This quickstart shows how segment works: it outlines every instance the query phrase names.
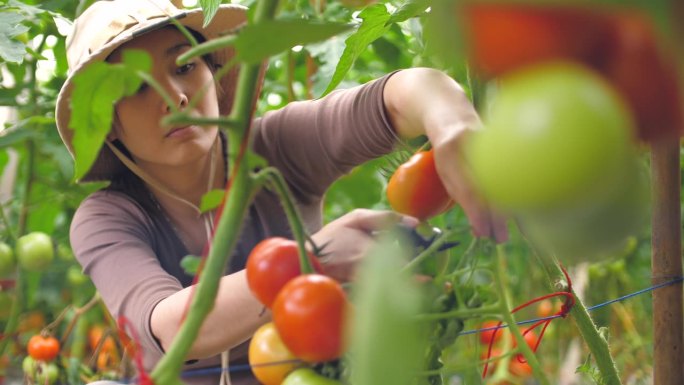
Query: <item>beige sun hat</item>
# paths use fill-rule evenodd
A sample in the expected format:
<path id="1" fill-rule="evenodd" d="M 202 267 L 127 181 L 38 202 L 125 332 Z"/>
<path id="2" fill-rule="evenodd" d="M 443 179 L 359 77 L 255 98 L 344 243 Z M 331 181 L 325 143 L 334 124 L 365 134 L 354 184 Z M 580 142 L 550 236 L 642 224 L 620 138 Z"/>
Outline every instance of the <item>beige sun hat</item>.
<path id="1" fill-rule="evenodd" d="M 71 97 L 73 89 L 73 77 L 92 63 L 104 61 L 113 51 L 123 44 L 143 34 L 171 24 L 173 18 L 182 25 L 199 33 L 208 40 L 234 32 L 246 23 L 247 15 L 245 6 L 233 4 L 224 4 L 220 6 L 215 16 L 209 25 L 203 26 L 204 14 L 201 9 L 186 10 L 177 8 L 167 0 L 101 0 L 92 5 L 76 19 L 71 33 L 67 38 L 67 58 L 69 70 L 67 78 L 58 95 L 55 114 L 56 124 L 60 135 L 71 155 L 75 156 L 72 144 L 73 131 L 69 126 L 71 114 Z M 108 180 L 125 167 L 107 146 L 103 146 L 96 161 L 80 182 Z M 220 85 L 224 92 L 219 93 L 219 106 L 221 114 L 227 114 L 232 106 L 236 71 L 232 71 L 221 79 Z M 214 62 L 219 65 L 225 64 L 232 55 L 232 49 L 224 49 L 212 53 Z"/>

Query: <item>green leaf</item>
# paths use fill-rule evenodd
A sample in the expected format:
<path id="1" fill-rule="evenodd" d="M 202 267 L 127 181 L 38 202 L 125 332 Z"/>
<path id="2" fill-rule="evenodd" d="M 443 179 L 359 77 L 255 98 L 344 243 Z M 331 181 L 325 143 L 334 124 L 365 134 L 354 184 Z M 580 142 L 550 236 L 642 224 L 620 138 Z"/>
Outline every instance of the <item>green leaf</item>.
<path id="1" fill-rule="evenodd" d="M 237 53 L 237 60 L 252 64 L 259 63 L 268 58 L 298 45 L 303 45 L 324 40 L 350 29 L 350 24 L 334 23 L 326 23 L 303 20 L 275 20 L 247 26 L 240 32 L 235 42 L 235 46 Z"/>
<path id="2" fill-rule="evenodd" d="M 409 0 L 401 5 L 400 8 L 395 11 L 388 22 L 388 24 L 402 22 L 414 17 L 418 16 L 424 13 L 431 3 L 431 0 Z"/>
<path id="3" fill-rule="evenodd" d="M 341 57 L 331 80 L 323 94 L 324 95 L 330 92 L 336 88 L 351 68 L 354 62 L 365 49 L 369 45 L 374 41 L 385 34 L 389 28 L 388 22 L 391 16 L 383 4 L 377 4 L 366 8 L 357 16 L 363 20 L 357 31 L 346 39 L 346 47 Z"/>
<path id="4" fill-rule="evenodd" d="M 132 95 L 139 87 L 142 81 L 137 71 L 147 72 L 151 67 L 151 60 L 148 54 L 142 51 L 124 51 L 122 63 L 112 64 L 101 62 L 93 63 L 75 76 L 73 80 L 74 86 L 71 102 L 72 113 L 70 123 L 70 127 L 74 130 L 73 145 L 75 156 L 75 166 L 74 179 L 78 180 L 85 175 L 95 161 L 106 136 L 110 131 L 112 122 L 115 102 L 125 96 Z"/>
<path id="5" fill-rule="evenodd" d="M 0 12 L 0 57 L 5 61 L 17 63 L 21 63 L 26 52 L 26 45 L 19 41 L 13 38 L 28 31 L 29 27 L 21 23 L 26 19 L 23 15 L 13 12 Z"/>
<path id="6" fill-rule="evenodd" d="M 202 259 L 203 258 L 196 256 L 192 255 L 188 255 L 183 257 L 180 263 L 181 266 L 187 275 L 196 275 L 199 269 Z"/>
<path id="7" fill-rule="evenodd" d="M 2 135 L 0 135 L 0 148 L 9 147 L 22 142 L 30 138 L 35 138 L 40 135 L 34 130 L 20 129 L 21 126 L 18 126 L 21 122 L 16 125 L 3 131 Z"/>
<path id="8" fill-rule="evenodd" d="M 225 194 L 225 190 L 221 189 L 213 189 L 202 196 L 200 206 L 200 212 L 204 213 L 217 208 L 221 203 Z"/>
<path id="9" fill-rule="evenodd" d="M 216 14 L 218 10 L 222 0 L 199 0 L 200 5 L 203 10 L 204 16 L 203 26 L 205 27 L 209 24 Z"/>
<path id="10" fill-rule="evenodd" d="M 424 307 L 423 293 L 412 276 L 400 270 L 406 260 L 406 248 L 384 239 L 361 264 L 357 280 L 353 288 L 352 297 L 355 309 L 352 320 L 350 353 L 349 358 L 353 367 L 351 384 L 360 385 L 374 385 L 381 384 L 404 385 L 416 383 L 415 375 L 419 370 L 425 352 L 427 340 L 425 323 L 418 321 L 416 316 L 422 312 Z"/>

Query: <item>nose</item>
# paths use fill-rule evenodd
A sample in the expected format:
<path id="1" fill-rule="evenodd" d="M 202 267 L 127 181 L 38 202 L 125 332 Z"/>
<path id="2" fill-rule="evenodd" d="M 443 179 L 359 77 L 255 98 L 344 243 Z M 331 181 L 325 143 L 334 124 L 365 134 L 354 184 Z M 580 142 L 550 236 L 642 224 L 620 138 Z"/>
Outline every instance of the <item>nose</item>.
<path id="1" fill-rule="evenodd" d="M 181 110 L 187 106 L 189 102 L 188 94 L 183 89 L 182 85 L 172 79 L 168 79 L 164 82 L 163 87 L 167 94 L 168 98 L 162 98 L 162 108 L 163 112 L 168 113 L 176 109 Z"/>

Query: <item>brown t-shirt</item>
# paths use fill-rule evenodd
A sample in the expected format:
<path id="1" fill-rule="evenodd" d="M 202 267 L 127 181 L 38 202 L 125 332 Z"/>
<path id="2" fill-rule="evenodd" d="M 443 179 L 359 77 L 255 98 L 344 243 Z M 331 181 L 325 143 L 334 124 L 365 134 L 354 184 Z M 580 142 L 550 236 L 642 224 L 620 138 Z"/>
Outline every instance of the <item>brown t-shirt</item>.
<path id="1" fill-rule="evenodd" d="M 150 330 L 150 318 L 153 309 L 159 301 L 189 285 L 192 281 L 178 266 L 178 262 L 188 253 L 161 211 L 151 208 L 140 199 L 141 193 L 110 188 L 95 193 L 84 200 L 74 216 L 71 227 L 71 244 L 78 260 L 95 284 L 107 307 L 114 317 L 124 316 L 138 334 L 144 354 L 144 367 L 149 371 L 164 354 Z M 298 201 L 300 212 L 309 231 L 316 232 L 322 225 L 321 211 L 323 195 L 331 183 L 357 165 L 391 151 L 397 139 L 385 113 L 382 95 L 385 83 L 391 74 L 372 82 L 351 89 L 337 91 L 320 100 L 295 102 L 277 111 L 269 112 L 253 122 L 253 149 L 281 171 Z M 246 256 L 256 243 L 269 236 L 290 236 L 289 226 L 276 195 L 264 189 L 256 197 L 248 212 L 228 273 L 244 268 Z M 237 369 L 246 363 L 246 343 L 231 350 L 231 365 Z M 209 375 L 186 377 L 187 384 L 218 384 L 219 372 L 215 370 Z M 248 370 L 230 372 L 234 384 L 257 384 Z M 186 374 L 197 368 L 215 367 L 220 363 L 217 357 L 187 364 L 184 369 Z"/>

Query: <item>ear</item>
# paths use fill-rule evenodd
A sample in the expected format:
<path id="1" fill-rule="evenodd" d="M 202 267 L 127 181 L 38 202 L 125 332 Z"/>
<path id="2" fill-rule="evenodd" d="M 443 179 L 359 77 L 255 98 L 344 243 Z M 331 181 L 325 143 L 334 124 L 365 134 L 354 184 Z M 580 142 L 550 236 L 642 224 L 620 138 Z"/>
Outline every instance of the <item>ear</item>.
<path id="1" fill-rule="evenodd" d="M 108 141 L 113 141 L 117 139 L 118 139 L 118 133 L 120 129 L 121 125 L 120 126 L 120 121 L 116 112 L 114 112 L 112 122 L 111 128 L 109 132 L 106 137 L 107 142 Z"/>

